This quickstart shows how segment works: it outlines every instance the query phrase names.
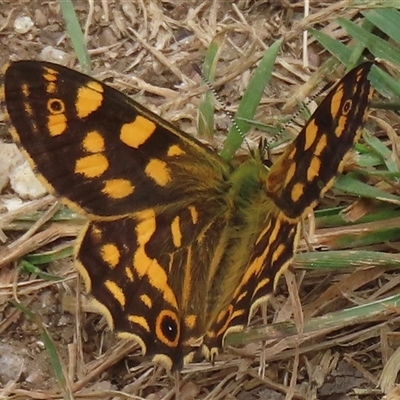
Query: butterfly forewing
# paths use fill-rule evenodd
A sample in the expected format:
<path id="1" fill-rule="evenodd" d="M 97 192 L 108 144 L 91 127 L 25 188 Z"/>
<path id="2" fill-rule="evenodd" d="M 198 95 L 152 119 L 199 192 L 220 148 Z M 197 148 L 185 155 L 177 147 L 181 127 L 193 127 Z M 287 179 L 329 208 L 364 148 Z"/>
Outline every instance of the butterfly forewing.
<path id="1" fill-rule="evenodd" d="M 322 102 L 295 140 L 288 146 L 283 154 L 271 168 L 267 184 L 269 194 L 279 208 L 288 218 L 296 220 L 316 205 L 321 196 L 332 186 L 335 177 L 341 170 L 343 160 L 355 141 L 359 139 L 362 124 L 372 91 L 367 77 L 373 63 L 366 62 L 351 70 L 331 91 Z"/>
<path id="2" fill-rule="evenodd" d="M 31 61 L 20 61 L 10 65 L 5 74 L 5 99 L 9 116 L 15 128 L 12 132 L 15 139 L 20 142 L 34 166 L 56 193 L 62 195 L 80 209 L 97 217 L 112 217 L 124 215 L 150 207 L 159 207 L 185 201 L 181 193 L 206 193 L 209 189 L 218 191 L 226 166 L 219 157 L 201 144 L 116 90 L 87 76 L 58 65 Z M 194 158 L 204 160 L 194 171 L 187 167 Z M 206 172 L 208 180 L 202 179 Z"/>
<path id="3" fill-rule="evenodd" d="M 226 333 L 244 328 L 256 309 L 274 290 L 278 278 L 291 261 L 298 241 L 298 224 L 303 214 L 310 209 L 330 186 L 341 165 L 342 159 L 357 138 L 369 99 L 369 84 L 367 78 L 372 63 L 362 64 L 345 76 L 322 103 L 303 130 L 268 173 L 259 157 L 251 158 L 239 166 L 230 165 L 209 149 L 114 89 L 85 75 L 54 64 L 23 60 L 10 65 L 5 71 L 1 102 L 12 123 L 11 132 L 49 188 L 86 215 L 89 221 L 76 246 L 76 264 L 97 307 L 120 336 L 138 341 L 143 351 L 169 368 L 180 368 L 201 348 L 208 358 L 213 358 L 223 344 Z"/>

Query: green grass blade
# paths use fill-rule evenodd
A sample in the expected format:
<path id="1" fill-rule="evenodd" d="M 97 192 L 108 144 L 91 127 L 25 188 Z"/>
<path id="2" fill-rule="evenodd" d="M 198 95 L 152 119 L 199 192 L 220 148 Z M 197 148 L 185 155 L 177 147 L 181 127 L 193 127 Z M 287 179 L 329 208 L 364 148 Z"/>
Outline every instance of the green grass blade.
<path id="1" fill-rule="evenodd" d="M 66 25 L 66 29 L 71 39 L 73 47 L 75 51 L 76 55 L 84 73 L 90 74 L 91 70 L 91 66 L 90 57 L 85 43 L 84 36 L 82 31 L 78 20 L 71 0 L 59 0 L 59 2 Z"/>
<path id="2" fill-rule="evenodd" d="M 381 201 L 385 201 L 394 204 L 400 205 L 400 197 L 390 193 L 384 191 L 360 181 L 355 177 L 353 173 L 350 173 L 345 175 L 341 175 L 336 179 L 335 184 L 335 188 L 354 195 L 366 198 L 377 199 Z"/>
<path id="3" fill-rule="evenodd" d="M 361 149 L 365 149 L 366 148 L 365 144 L 361 145 L 357 143 L 354 148 L 360 153 L 357 159 L 357 163 L 360 167 L 365 168 L 369 168 L 378 166 L 382 165 L 382 159 L 379 155 L 372 153 L 371 152 L 369 148 L 367 152 L 363 153 Z"/>
<path id="4" fill-rule="evenodd" d="M 368 246 L 373 246 L 379 244 L 398 241 L 400 238 L 400 218 L 396 220 L 378 221 L 372 224 L 358 224 L 347 229 L 343 229 L 339 235 L 331 237 L 325 240 L 325 244 L 331 249 L 335 250 L 342 249 L 353 249 Z"/>
<path id="5" fill-rule="evenodd" d="M 25 261 L 34 265 L 41 265 L 46 264 L 63 259 L 67 258 L 72 256 L 74 252 L 73 249 L 73 245 L 68 245 L 60 248 L 53 249 L 49 251 L 27 255 L 24 257 Z"/>
<path id="6" fill-rule="evenodd" d="M 397 80 L 381 69 L 374 66 L 371 71 L 369 78 L 371 83 L 375 90 L 385 96 L 391 98 L 395 98 L 397 101 L 400 96 L 400 84 Z M 399 109 L 399 107 L 396 108 Z"/>
<path id="7" fill-rule="evenodd" d="M 320 31 L 311 28 L 309 31 L 318 41 L 321 45 L 343 64 L 349 67 L 350 65 L 350 59 L 352 58 L 353 50 L 348 47 L 337 40 Z M 400 97 L 400 83 L 388 74 L 375 66 L 374 66 L 371 71 L 369 78 L 373 87 L 380 93 L 386 96 L 393 97 L 393 93 Z M 363 42 L 365 47 L 369 47 L 369 41 L 364 41 L 359 38 L 367 35 L 374 40 L 377 38 L 366 29 L 362 28 L 355 24 L 353 24 L 358 30 L 359 34 L 356 38 Z"/>
<path id="8" fill-rule="evenodd" d="M 42 279 L 48 281 L 58 281 L 63 279 L 61 278 L 43 271 L 39 268 L 37 267 L 33 264 L 25 260 L 24 259 L 21 263 L 22 268 L 26 271 L 37 276 Z"/>
<path id="9" fill-rule="evenodd" d="M 293 264 L 295 268 L 301 268 L 313 270 L 323 270 L 332 271 L 350 268 L 352 270 L 358 267 L 375 266 L 383 266 L 400 268 L 400 259 L 399 255 L 390 254 L 382 252 L 368 251 L 339 250 L 335 251 L 313 252 L 303 253 L 299 253 L 295 255 Z"/>
<path id="10" fill-rule="evenodd" d="M 399 171 L 398 165 L 397 165 L 395 160 L 393 160 L 391 156 L 391 152 L 382 141 L 375 137 L 365 131 L 363 135 L 363 138 L 366 144 L 370 146 L 370 147 L 375 153 L 381 157 L 382 163 L 384 163 L 388 171 L 398 173 Z"/>
<path id="11" fill-rule="evenodd" d="M 73 399 L 73 396 L 69 387 L 67 379 L 64 373 L 64 370 L 57 350 L 52 339 L 47 330 L 38 316 L 33 313 L 23 305 L 21 303 L 14 301 L 10 302 L 17 308 L 21 310 L 24 314 L 36 324 L 40 332 L 40 334 L 49 357 L 53 370 L 56 379 L 61 389 L 64 393 L 64 399 Z"/>
<path id="12" fill-rule="evenodd" d="M 200 136 L 204 136 L 209 138 L 213 138 L 214 128 L 214 96 L 212 91 L 207 91 L 204 96 L 204 98 L 199 107 L 198 114 L 198 132 Z M 202 72 L 206 80 L 210 83 L 214 81 L 216 65 L 220 48 L 220 44 L 215 41 L 210 44 L 208 48 L 202 68 Z"/>
<path id="13" fill-rule="evenodd" d="M 362 15 L 379 29 L 387 35 L 394 41 L 400 45 L 400 12 L 393 8 L 385 8 L 383 9 L 378 9 L 365 12 L 361 12 Z"/>
<path id="14" fill-rule="evenodd" d="M 348 63 L 352 53 L 351 49 L 339 41 L 326 34 L 321 31 L 315 30 L 317 29 L 310 28 L 308 33 L 312 34 L 319 43 L 336 58 L 342 63 L 346 65 Z"/>
<path id="15" fill-rule="evenodd" d="M 238 110 L 235 116 L 235 121 L 241 132 L 238 132 L 235 126 L 232 127 L 224 143 L 223 149 L 220 154 L 222 158 L 229 161 L 242 144 L 243 140 L 243 136 L 247 133 L 251 126 L 250 124 L 242 119 L 253 119 L 265 88 L 270 79 L 278 52 L 282 43 L 282 38 L 273 44 L 267 51 L 257 67 L 240 103 Z"/>
<path id="16" fill-rule="evenodd" d="M 400 295 L 396 295 L 362 305 L 326 314 L 318 317 L 314 317 L 304 323 L 302 334 L 308 334 L 329 329 L 335 330 L 344 328 L 347 326 L 352 326 L 369 322 L 380 316 L 387 316 L 387 314 L 400 307 Z M 294 322 L 285 321 L 287 322 L 271 324 L 265 327 L 257 328 L 249 328 L 244 332 L 233 332 L 227 335 L 225 342 L 225 346 L 242 346 L 253 342 L 267 340 L 272 338 L 277 339 L 282 339 L 292 335 L 298 335 L 297 329 Z M 380 334 L 380 329 L 376 334 Z"/>
<path id="17" fill-rule="evenodd" d="M 323 228 L 329 228 L 334 227 L 347 226 L 353 224 L 352 222 L 349 222 L 343 219 L 342 212 L 345 212 L 346 207 L 342 206 L 341 207 L 337 207 L 318 210 L 314 212 L 316 219 L 316 226 L 318 229 Z M 386 203 L 377 208 L 376 211 L 367 214 L 358 219 L 357 223 L 379 222 L 379 221 L 396 219 L 400 217 L 400 211 L 397 206 Z"/>
<path id="18" fill-rule="evenodd" d="M 339 25 L 343 27 L 350 35 L 359 41 L 376 57 L 385 59 L 397 65 L 400 65 L 400 55 L 399 48 L 391 44 L 387 41 L 382 39 L 375 35 L 369 32 L 355 23 L 346 19 L 342 18 L 338 18 Z"/>
<path id="19" fill-rule="evenodd" d="M 347 46 L 343 44 L 339 41 L 324 33 L 315 29 L 311 28 L 309 31 L 327 51 L 328 51 L 343 64 L 347 66 L 347 71 L 357 65 L 359 61 L 362 57 L 362 54 L 366 47 L 363 43 L 358 41 L 351 47 Z M 363 29 L 369 31 L 373 29 L 373 25 L 368 21 L 363 23 Z"/>

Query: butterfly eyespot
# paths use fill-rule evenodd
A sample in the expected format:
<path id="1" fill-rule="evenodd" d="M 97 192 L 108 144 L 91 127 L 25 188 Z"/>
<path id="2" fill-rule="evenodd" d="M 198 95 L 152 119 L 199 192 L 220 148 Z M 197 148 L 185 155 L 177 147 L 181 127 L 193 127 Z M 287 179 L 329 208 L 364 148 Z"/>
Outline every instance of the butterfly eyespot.
<path id="1" fill-rule="evenodd" d="M 342 107 L 342 113 L 344 116 L 347 115 L 352 108 L 352 101 L 353 100 L 350 99 L 346 100 L 346 101 Z"/>
<path id="2" fill-rule="evenodd" d="M 156 320 L 156 332 L 157 338 L 161 341 L 166 345 L 170 347 L 175 347 L 178 345 L 180 333 L 180 328 L 178 319 L 176 314 L 169 310 L 162 310 L 159 314 Z"/>
<path id="3" fill-rule="evenodd" d="M 54 115 L 57 114 L 61 114 L 65 112 L 65 106 L 63 101 L 59 99 L 50 99 L 47 104 L 47 108 L 50 113 Z"/>

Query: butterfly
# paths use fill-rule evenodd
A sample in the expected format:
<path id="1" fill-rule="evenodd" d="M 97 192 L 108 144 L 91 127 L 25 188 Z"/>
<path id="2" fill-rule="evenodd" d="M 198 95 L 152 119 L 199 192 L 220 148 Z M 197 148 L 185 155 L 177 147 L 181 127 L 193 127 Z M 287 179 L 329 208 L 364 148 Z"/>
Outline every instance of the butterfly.
<path id="1" fill-rule="evenodd" d="M 260 304 L 264 303 L 274 290 L 280 276 L 292 260 L 299 238 L 299 223 L 332 185 L 335 177 L 342 170 L 344 157 L 358 139 L 372 92 L 367 78 L 373 63 L 364 62 L 346 74 L 324 99 L 302 130 L 270 169 L 266 168 L 261 152 L 256 152 L 241 164 L 223 160 L 218 154 L 118 91 L 97 80 L 62 66 L 46 62 L 18 61 L 7 66 L 2 77 L 1 105 L 8 115 L 11 133 L 48 189 L 62 197 L 67 205 L 86 216 L 88 221 L 76 244 L 75 262 L 95 306 L 121 338 L 133 339 L 153 361 L 171 369 L 179 369 L 199 352 L 212 361 L 223 346 L 226 334 L 244 329 Z"/>

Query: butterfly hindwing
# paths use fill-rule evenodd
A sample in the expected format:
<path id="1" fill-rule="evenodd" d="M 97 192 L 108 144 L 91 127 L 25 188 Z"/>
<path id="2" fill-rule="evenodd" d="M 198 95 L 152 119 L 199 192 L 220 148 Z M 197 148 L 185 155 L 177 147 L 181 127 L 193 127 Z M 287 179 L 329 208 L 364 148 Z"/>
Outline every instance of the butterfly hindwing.
<path id="1" fill-rule="evenodd" d="M 208 307 L 211 302 L 212 285 L 217 283 L 217 279 L 211 279 L 209 267 L 212 263 L 222 236 L 226 234 L 226 216 L 221 213 L 221 204 L 211 199 L 202 204 L 196 203 L 179 211 L 147 209 L 112 221 L 91 221 L 81 236 L 76 257 L 77 266 L 95 300 L 95 306 L 106 316 L 110 326 L 116 329 L 121 337 L 132 339 L 139 343 L 144 353 L 154 356 L 154 360 L 170 368 L 180 368 L 183 362 L 190 360 L 201 344 L 208 315 Z M 200 221 L 209 221 L 205 227 Z M 218 308 L 218 304 L 213 304 L 214 309 Z"/>
<path id="2" fill-rule="evenodd" d="M 263 228 L 256 239 L 254 247 L 251 252 L 246 269 L 234 292 L 232 302 L 222 310 L 208 331 L 205 341 L 205 355 L 215 354 L 222 345 L 226 336 L 229 332 L 241 330 L 247 325 L 259 305 L 265 302 L 273 292 L 280 276 L 289 265 L 297 246 L 299 233 L 299 224 L 289 221 L 281 214 L 269 213 Z"/>

